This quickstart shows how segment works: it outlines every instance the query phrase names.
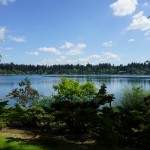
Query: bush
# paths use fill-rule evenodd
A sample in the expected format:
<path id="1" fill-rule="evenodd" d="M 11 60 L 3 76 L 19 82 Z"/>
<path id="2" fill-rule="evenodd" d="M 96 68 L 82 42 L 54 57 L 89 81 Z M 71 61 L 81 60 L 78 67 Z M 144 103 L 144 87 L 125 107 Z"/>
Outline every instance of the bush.
<path id="1" fill-rule="evenodd" d="M 0 120 L 0 130 L 5 127 L 6 127 L 6 123 L 2 120 Z"/>
<path id="2" fill-rule="evenodd" d="M 142 149 L 149 149 L 149 142 L 150 134 L 149 136 L 150 130 L 150 120 L 149 122 L 150 114 L 150 96 L 150 92 L 148 91 L 143 90 L 141 87 L 133 87 L 132 90 L 126 89 L 128 90 L 125 90 L 121 98 L 121 106 L 117 108 L 119 108 L 120 114 L 121 128 L 120 132 L 124 137 L 124 145 L 126 145 L 134 147 L 137 149 L 141 148 Z"/>
<path id="3" fill-rule="evenodd" d="M 7 114 L 8 114 L 7 110 L 9 110 L 5 107 L 8 103 L 8 101 L 2 101 L 4 102 L 0 102 L 0 129 L 1 129 L 6 126 L 7 118 Z"/>
<path id="4" fill-rule="evenodd" d="M 133 89 L 124 89 L 124 90 L 121 96 L 119 101 L 120 101 L 121 106 L 127 109 L 136 109 L 140 110 L 141 108 L 141 106 L 145 105 L 143 104 L 144 102 L 144 98 L 148 96 L 149 94 L 150 96 L 150 91 L 147 91 L 142 88 L 143 87 L 138 87 L 134 86 L 134 87 L 131 88 Z"/>
<path id="5" fill-rule="evenodd" d="M 108 147 L 113 146 L 117 146 L 121 144 L 122 144 L 123 139 L 123 135 L 120 132 L 121 127 L 122 129 L 122 125 L 120 119 L 120 111 L 116 108 L 105 106 L 106 107 L 102 107 L 104 108 L 100 110 L 101 113 L 99 117 L 99 122 L 98 127 L 95 133 L 97 134 L 96 137 L 97 141 L 103 145 L 107 145 Z"/>

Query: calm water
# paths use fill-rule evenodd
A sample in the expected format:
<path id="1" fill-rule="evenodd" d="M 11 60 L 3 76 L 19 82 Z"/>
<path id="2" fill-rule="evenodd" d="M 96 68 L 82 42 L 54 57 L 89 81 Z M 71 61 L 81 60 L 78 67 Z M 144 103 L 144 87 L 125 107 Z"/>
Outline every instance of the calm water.
<path id="1" fill-rule="evenodd" d="M 114 94 L 116 98 L 115 102 L 117 102 L 117 98 L 121 93 L 124 88 L 130 88 L 134 85 L 138 86 L 142 86 L 145 89 L 150 90 L 150 75 L 66 75 L 65 77 L 75 80 L 79 81 L 80 83 L 84 83 L 88 81 L 90 81 L 94 82 L 97 88 L 100 88 L 101 84 L 104 83 L 106 84 L 107 88 L 107 92 L 111 94 Z M 53 93 L 54 93 L 53 89 L 53 85 L 59 83 L 61 79 L 64 76 L 54 75 L 45 76 L 43 75 L 17 75 L 13 76 L 0 76 L 0 98 L 2 98 L 4 97 L 14 89 L 18 87 L 18 83 L 26 78 L 30 79 L 32 87 L 35 89 L 37 89 L 40 93 L 44 95 L 49 96 Z"/>

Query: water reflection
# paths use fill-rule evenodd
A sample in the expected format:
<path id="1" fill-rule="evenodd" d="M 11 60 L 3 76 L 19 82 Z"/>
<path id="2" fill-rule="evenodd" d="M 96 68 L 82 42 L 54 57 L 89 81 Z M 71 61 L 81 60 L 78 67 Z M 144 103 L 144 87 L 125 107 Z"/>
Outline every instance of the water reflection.
<path id="1" fill-rule="evenodd" d="M 62 77 L 66 77 L 80 82 L 80 83 L 84 83 L 90 81 L 94 82 L 97 88 L 100 88 L 101 84 L 104 83 L 106 84 L 107 88 L 107 92 L 111 94 L 113 93 L 117 98 L 120 93 L 121 93 L 123 89 L 127 87 L 130 88 L 133 86 L 142 86 L 144 89 L 149 90 L 150 90 L 150 76 L 144 75 L 138 76 L 140 75 L 50 75 L 46 76 L 38 75 L 18 75 L 14 76 L 0 76 L 0 98 L 4 97 L 14 89 L 18 87 L 18 82 L 19 82 L 26 78 L 26 77 L 30 79 L 32 87 L 38 90 L 41 94 L 49 96 L 54 92 L 53 89 L 53 85 L 54 85 L 60 82 Z"/>

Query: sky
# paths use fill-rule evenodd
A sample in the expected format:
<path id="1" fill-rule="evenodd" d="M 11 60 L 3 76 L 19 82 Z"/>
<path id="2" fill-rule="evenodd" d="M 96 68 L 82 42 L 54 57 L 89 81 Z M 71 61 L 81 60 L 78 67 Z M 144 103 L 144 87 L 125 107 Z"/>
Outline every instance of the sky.
<path id="1" fill-rule="evenodd" d="M 2 56 L 1 63 L 30 64 L 37 65 L 72 64 L 81 64 L 85 65 L 88 63 L 95 65 L 101 63 L 110 63 L 115 65 L 126 64 L 133 62 L 143 63 L 150 58 L 150 0 L 0 0 L 0 53 Z"/>

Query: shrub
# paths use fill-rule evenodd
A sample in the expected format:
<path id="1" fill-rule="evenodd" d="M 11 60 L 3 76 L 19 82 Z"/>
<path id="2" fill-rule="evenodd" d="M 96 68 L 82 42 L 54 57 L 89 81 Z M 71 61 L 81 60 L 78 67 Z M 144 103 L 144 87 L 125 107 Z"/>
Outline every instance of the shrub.
<path id="1" fill-rule="evenodd" d="M 5 127 L 6 127 L 6 123 L 2 120 L 0 120 L 0 130 Z"/>
<path id="2" fill-rule="evenodd" d="M 0 129 L 1 129 L 6 126 L 7 118 L 7 113 L 8 115 L 7 111 L 7 108 L 5 106 L 7 105 L 8 101 L 2 101 L 4 102 L 0 102 Z"/>
<path id="3" fill-rule="evenodd" d="M 149 127 L 150 121 L 149 122 L 150 114 L 150 93 L 149 91 L 145 91 L 142 87 L 133 87 L 130 91 L 129 89 L 125 90 L 121 98 L 121 105 L 118 107 L 120 112 L 121 128 L 120 132 L 124 137 L 124 144 L 130 146 L 132 146 L 138 149 L 138 148 L 145 149 L 149 149 L 149 141 L 150 135 L 149 137 L 150 129 L 150 125 Z"/>
<path id="4" fill-rule="evenodd" d="M 149 94 L 150 96 L 150 91 L 147 91 L 145 90 L 141 87 L 139 87 L 133 86 L 132 89 L 124 89 L 124 90 L 120 98 L 120 103 L 122 107 L 129 109 L 139 109 L 137 110 L 141 109 L 141 106 L 143 106 L 144 100 L 144 98 L 148 96 Z"/>

